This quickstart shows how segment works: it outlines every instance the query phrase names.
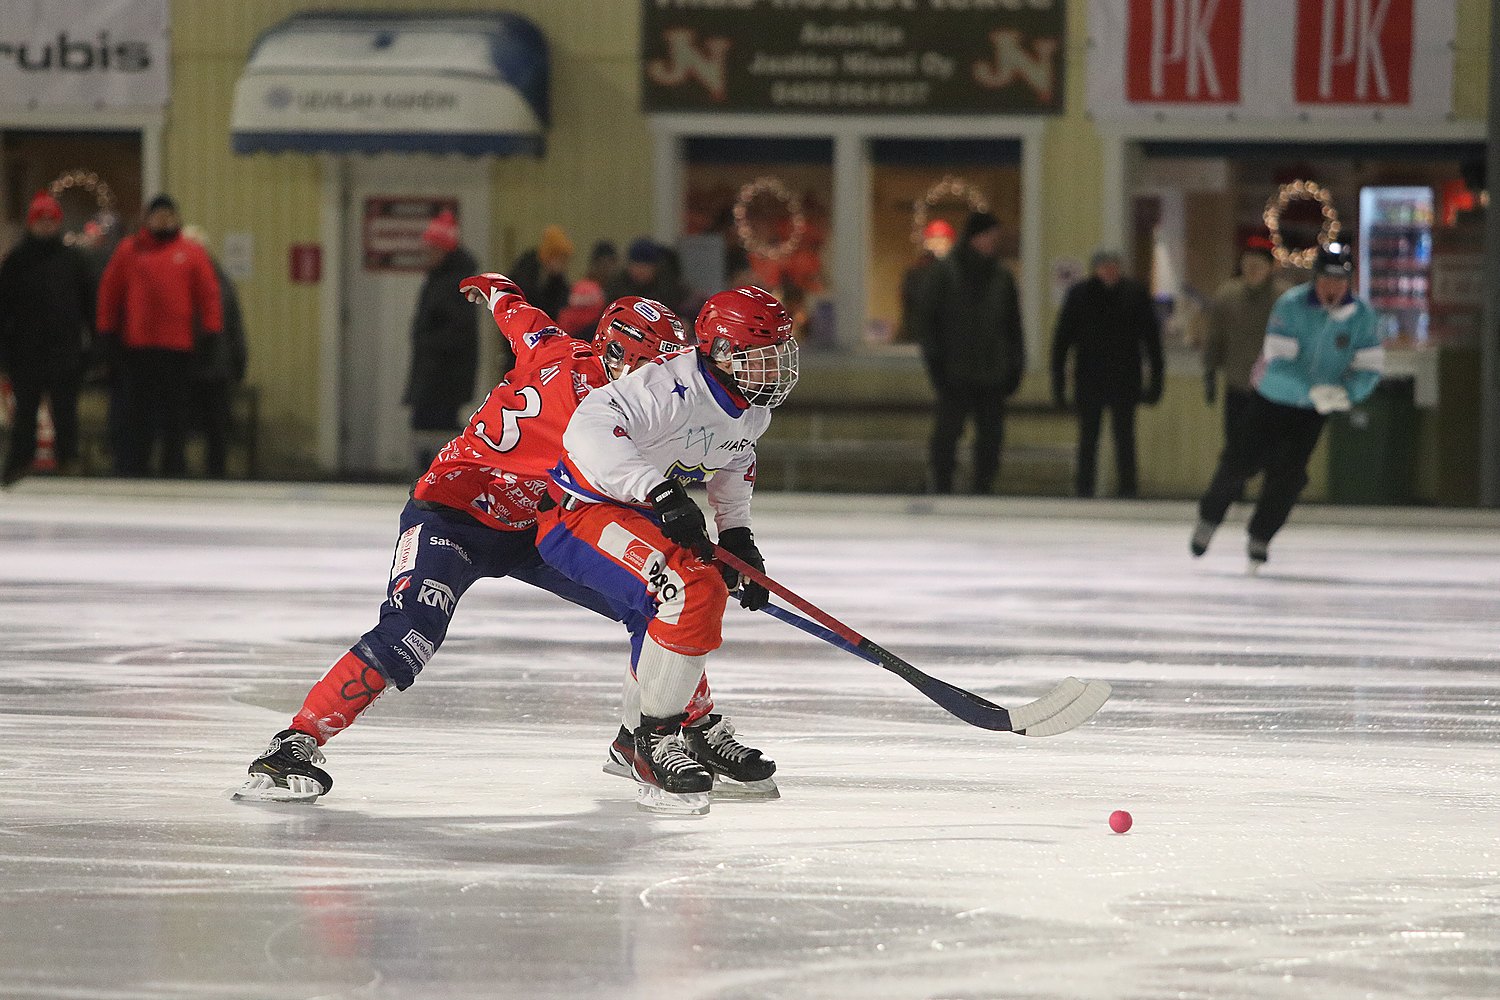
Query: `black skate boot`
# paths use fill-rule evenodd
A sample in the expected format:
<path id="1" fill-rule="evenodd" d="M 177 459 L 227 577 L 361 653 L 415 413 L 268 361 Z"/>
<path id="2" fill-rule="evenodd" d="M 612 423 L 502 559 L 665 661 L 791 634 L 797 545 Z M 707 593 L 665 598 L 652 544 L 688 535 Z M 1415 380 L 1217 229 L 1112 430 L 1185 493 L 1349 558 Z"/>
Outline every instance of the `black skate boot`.
<path id="1" fill-rule="evenodd" d="M 709 794 L 713 786 L 712 774 L 685 752 L 681 729 L 685 716 L 681 715 L 666 719 L 642 717 L 642 724 L 634 734 L 634 771 L 637 783 L 637 807 L 647 811 L 683 815 L 700 815 L 708 812 L 710 804 Z"/>
<path id="2" fill-rule="evenodd" d="M 608 749 L 606 760 L 603 766 L 604 773 L 627 778 L 634 778 L 634 735 L 622 724 L 614 740 Z"/>
<path id="3" fill-rule="evenodd" d="M 250 800 L 285 802 L 311 802 L 330 791 L 334 782 L 331 776 L 317 765 L 326 760 L 312 735 L 288 729 L 273 737 L 268 747 L 248 768 L 249 778 L 231 797 Z"/>
<path id="4" fill-rule="evenodd" d="M 1215 523 L 1200 519 L 1197 523 L 1190 539 L 1190 551 L 1194 557 L 1200 557 L 1205 554 L 1218 527 Z"/>
<path id="5" fill-rule="evenodd" d="M 1268 541 L 1250 537 L 1247 543 L 1247 554 L 1249 562 L 1248 570 L 1251 575 L 1255 575 L 1268 560 Z"/>
<path id="6" fill-rule="evenodd" d="M 718 714 L 709 714 L 696 725 L 683 727 L 683 738 L 688 755 L 711 771 L 715 778 L 715 791 L 719 794 L 727 793 L 759 798 L 779 798 L 779 791 L 773 777 L 777 767 L 774 761 L 763 757 L 760 751 L 739 742 L 732 722 Z"/>

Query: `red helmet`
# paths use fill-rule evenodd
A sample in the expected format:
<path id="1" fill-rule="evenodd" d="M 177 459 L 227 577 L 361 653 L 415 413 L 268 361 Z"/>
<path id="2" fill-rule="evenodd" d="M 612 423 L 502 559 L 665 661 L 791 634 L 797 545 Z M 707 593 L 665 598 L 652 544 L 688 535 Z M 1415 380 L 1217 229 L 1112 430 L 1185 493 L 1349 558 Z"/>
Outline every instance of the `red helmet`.
<path id="1" fill-rule="evenodd" d="M 696 344 L 695 337 L 672 311 L 658 301 L 638 296 L 624 296 L 607 306 L 598 322 L 592 347 L 601 360 L 611 381 L 617 379 L 641 365 L 669 355 L 692 349 Z"/>
<path id="2" fill-rule="evenodd" d="M 700 312 L 696 324 L 698 349 L 716 363 L 727 362 L 739 388 L 753 405 L 775 407 L 785 400 L 798 379 L 798 349 L 792 334 L 792 320 L 785 308 L 774 296 L 753 285 L 720 292 L 709 298 Z"/>

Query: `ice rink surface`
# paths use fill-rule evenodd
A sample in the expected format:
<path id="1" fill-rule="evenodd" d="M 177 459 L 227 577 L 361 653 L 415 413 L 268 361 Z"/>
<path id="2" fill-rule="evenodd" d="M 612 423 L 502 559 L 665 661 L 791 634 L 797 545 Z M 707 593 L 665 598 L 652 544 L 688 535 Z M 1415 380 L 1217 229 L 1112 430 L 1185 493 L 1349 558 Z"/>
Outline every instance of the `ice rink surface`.
<path id="1" fill-rule="evenodd" d="M 623 630 L 513 582 L 481 581 L 459 607 L 449 640 L 409 692 L 389 694 L 326 750 L 337 787 L 314 806 L 242 805 L 225 796 L 327 666 L 372 623 L 388 576 L 403 489 L 269 486 L 234 489 L 29 481 L 0 500 L 0 996 L 7 1000 L 521 998 L 961 1000 L 1500 997 L 1500 518 L 1389 513 L 1329 525 L 1299 509 L 1260 578 L 1244 575 L 1243 528 L 1231 521 L 1203 561 L 1188 558 L 1189 505 L 759 496 L 757 530 L 772 576 L 925 670 L 1009 706 L 1032 699 L 1068 674 L 1111 681 L 1115 698 L 1082 730 L 1038 741 L 965 727 L 894 676 L 763 615 L 732 608 L 710 669 L 720 709 L 779 763 L 780 801 L 717 801 L 708 817 L 675 820 L 637 812 L 630 783 L 599 771 L 616 723 Z M 1136 826 L 1122 837 L 1106 825 L 1112 809 L 1131 811 Z"/>

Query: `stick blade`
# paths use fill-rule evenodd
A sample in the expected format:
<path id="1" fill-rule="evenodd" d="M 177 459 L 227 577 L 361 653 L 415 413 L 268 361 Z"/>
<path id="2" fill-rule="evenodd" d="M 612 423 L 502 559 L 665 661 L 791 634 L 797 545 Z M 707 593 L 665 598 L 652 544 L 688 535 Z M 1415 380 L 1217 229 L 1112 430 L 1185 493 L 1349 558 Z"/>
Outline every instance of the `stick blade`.
<path id="1" fill-rule="evenodd" d="M 1013 729 L 1017 732 L 1022 732 L 1063 710 L 1083 693 L 1087 684 L 1075 677 L 1067 677 L 1048 693 L 1034 701 L 1009 710 Z"/>
<path id="2" fill-rule="evenodd" d="M 1073 730 L 1094 716 L 1110 697 L 1112 689 L 1106 682 L 1094 680 L 1083 682 L 1068 677 L 1057 689 L 1037 701 L 1012 712 L 1013 719 L 1021 712 L 1046 702 L 1056 706 L 1053 711 L 1023 725 L 1018 722 L 1014 731 L 1022 735 L 1033 737 L 1043 737 L 1055 735 Z M 1065 686 L 1073 693 L 1059 704 L 1054 698 Z"/>

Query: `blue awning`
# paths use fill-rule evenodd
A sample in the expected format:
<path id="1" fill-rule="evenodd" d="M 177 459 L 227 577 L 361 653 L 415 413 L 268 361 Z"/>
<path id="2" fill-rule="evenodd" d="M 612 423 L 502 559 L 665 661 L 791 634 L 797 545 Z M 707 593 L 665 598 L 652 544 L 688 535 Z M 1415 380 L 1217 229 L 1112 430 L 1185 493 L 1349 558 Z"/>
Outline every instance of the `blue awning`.
<path id="1" fill-rule="evenodd" d="M 542 34 L 529 20 L 510 13 L 426 16 L 367 14 L 302 13 L 276 25 L 257 40 L 235 89 L 231 131 L 234 152 L 409 152 L 542 156 L 549 119 L 547 46 Z"/>

